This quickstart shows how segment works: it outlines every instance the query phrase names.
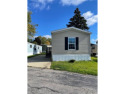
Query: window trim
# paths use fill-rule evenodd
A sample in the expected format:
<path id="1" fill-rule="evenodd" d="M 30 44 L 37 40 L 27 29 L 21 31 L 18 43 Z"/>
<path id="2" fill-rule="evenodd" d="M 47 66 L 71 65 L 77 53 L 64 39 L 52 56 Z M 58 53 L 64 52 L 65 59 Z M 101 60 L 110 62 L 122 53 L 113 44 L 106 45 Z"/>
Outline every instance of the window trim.
<path id="1" fill-rule="evenodd" d="M 68 50 L 76 50 L 76 37 L 68 37 Z M 69 44 L 75 44 L 75 49 L 69 49 Z M 69 43 L 69 38 L 74 38 L 75 39 L 75 43 Z"/>

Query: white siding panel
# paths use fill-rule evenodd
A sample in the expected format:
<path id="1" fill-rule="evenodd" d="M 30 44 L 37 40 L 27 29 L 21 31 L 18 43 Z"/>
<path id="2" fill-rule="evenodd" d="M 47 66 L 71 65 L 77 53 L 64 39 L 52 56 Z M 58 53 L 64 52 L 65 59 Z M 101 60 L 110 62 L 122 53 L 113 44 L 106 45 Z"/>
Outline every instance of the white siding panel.
<path id="1" fill-rule="evenodd" d="M 89 54 L 55 54 L 57 55 L 52 55 L 53 62 L 54 61 L 68 61 L 73 59 L 77 61 L 83 60 L 87 60 L 85 61 L 90 60 L 91 60 L 91 58 Z"/>

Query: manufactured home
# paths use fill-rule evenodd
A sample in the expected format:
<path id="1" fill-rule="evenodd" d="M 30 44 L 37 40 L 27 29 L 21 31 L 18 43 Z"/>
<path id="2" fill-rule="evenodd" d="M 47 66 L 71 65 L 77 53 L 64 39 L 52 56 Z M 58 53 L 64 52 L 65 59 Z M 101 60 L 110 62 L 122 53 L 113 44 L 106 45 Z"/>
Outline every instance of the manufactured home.
<path id="1" fill-rule="evenodd" d="M 82 60 L 91 60 L 91 52 L 90 39 L 90 35 L 91 33 L 87 31 L 84 31 L 84 30 L 73 27 L 71 27 L 67 28 L 53 31 L 51 32 L 52 38 L 52 60 L 55 61 L 67 61 L 72 60 L 72 59 L 77 61 Z"/>
<path id="2" fill-rule="evenodd" d="M 28 51 L 27 56 L 28 56 L 36 54 L 38 54 L 42 53 L 42 46 L 31 43 L 28 42 L 27 45 L 27 51 L 28 49 L 27 53 Z"/>
<path id="3" fill-rule="evenodd" d="M 97 54 L 97 46 L 99 45 L 95 44 L 91 44 L 91 54 L 92 56 L 96 56 Z"/>

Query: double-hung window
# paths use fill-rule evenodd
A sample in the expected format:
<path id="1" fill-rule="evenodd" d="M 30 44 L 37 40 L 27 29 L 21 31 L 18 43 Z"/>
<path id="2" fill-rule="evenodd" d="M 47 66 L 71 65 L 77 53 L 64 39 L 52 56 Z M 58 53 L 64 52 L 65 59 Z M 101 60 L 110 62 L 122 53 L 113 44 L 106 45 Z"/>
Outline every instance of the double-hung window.
<path id="1" fill-rule="evenodd" d="M 76 49 L 76 38 L 74 37 L 75 38 L 71 37 L 73 38 L 69 37 L 68 40 L 68 49 Z"/>

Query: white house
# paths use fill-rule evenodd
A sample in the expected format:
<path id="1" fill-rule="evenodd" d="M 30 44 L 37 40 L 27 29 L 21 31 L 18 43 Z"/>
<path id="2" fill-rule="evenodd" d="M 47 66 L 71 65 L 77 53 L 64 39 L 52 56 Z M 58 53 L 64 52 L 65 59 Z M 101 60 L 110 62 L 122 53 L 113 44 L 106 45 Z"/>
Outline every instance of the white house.
<path id="1" fill-rule="evenodd" d="M 27 51 L 28 49 L 27 53 L 28 51 L 27 56 L 28 56 L 36 54 L 38 54 L 42 53 L 42 46 L 31 43 L 28 42 L 27 45 Z"/>

